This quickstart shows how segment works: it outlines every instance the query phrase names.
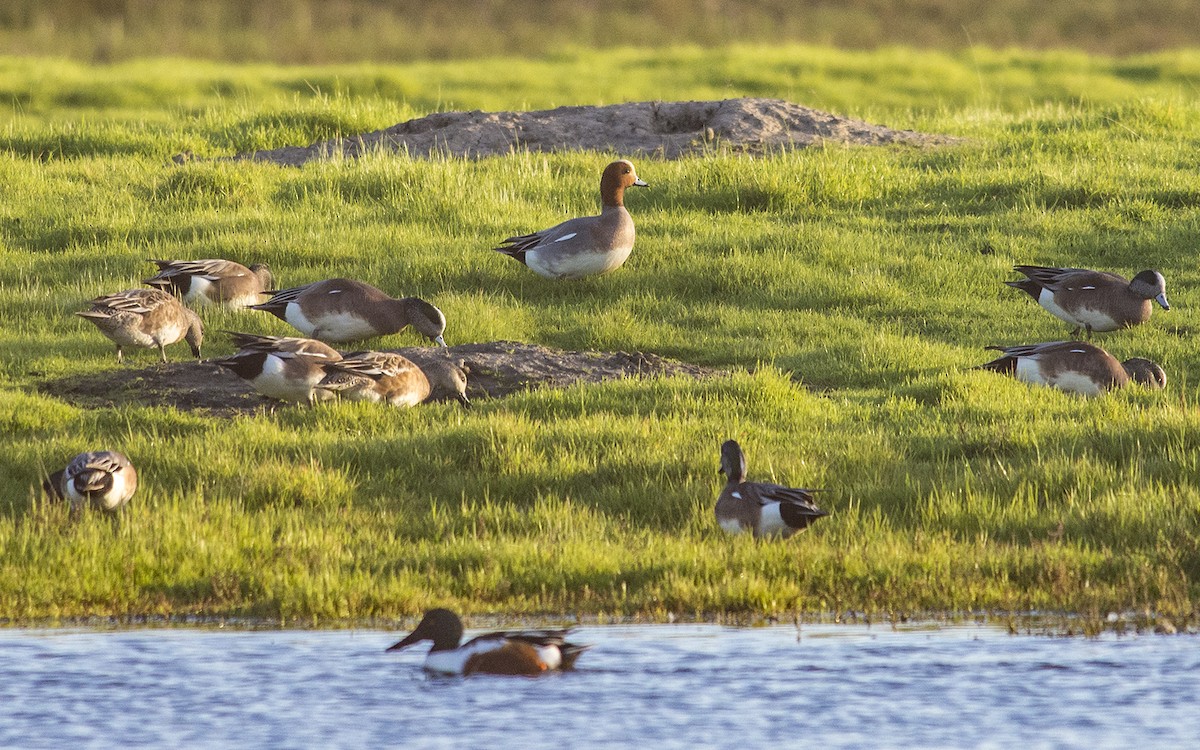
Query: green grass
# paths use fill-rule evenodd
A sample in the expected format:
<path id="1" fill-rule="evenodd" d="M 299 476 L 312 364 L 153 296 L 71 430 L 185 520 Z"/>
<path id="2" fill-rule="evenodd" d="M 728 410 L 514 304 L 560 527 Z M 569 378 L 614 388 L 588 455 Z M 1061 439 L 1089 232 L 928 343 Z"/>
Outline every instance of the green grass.
<path id="1" fill-rule="evenodd" d="M 883 51 L 851 53 L 804 46 L 566 54 L 560 59 L 298 68 L 153 61 L 98 68 L 38 59 L 0 58 L 0 79 L 16 105 L 0 126 L 0 480 L 0 616 L 17 621 L 98 616 L 203 614 L 326 623 L 413 614 L 436 604 L 477 612 L 651 616 L 791 612 L 1134 611 L 1194 619 L 1200 599 L 1200 359 L 1191 312 L 1200 301 L 1195 251 L 1200 228 L 1200 52 L 1113 59 L 1072 53 Z M 434 301 L 448 314 L 450 343 L 513 339 L 572 349 L 643 350 L 733 371 L 731 378 L 632 380 L 481 401 L 473 411 L 437 404 L 403 412 L 346 403 L 231 420 L 156 408 L 80 409 L 35 389 L 45 379 L 116 369 L 111 344 L 72 313 L 93 296 L 137 285 L 154 257 L 214 257 L 269 261 L 283 285 L 343 274 Z M 632 259 L 614 275 L 576 283 L 545 282 L 489 249 L 500 238 L 594 210 L 602 154 L 517 155 L 474 162 L 376 157 L 290 169 L 242 162 L 168 163 L 183 148 L 208 157 L 374 129 L 439 108 L 515 108 L 660 97 L 683 99 L 739 95 L 778 96 L 887 124 L 964 136 L 966 145 L 929 151 L 835 146 L 754 158 L 723 155 L 636 164 L 653 189 L 628 196 L 640 236 Z M 1140 328 L 1099 337 L 1116 356 L 1150 356 L 1168 371 L 1168 389 L 1087 400 L 969 369 L 989 358 L 982 346 L 1063 339 L 1068 328 L 1001 283 L 1017 262 L 1099 267 L 1130 274 L 1150 266 L 1165 273 L 1173 306 Z M 819 502 L 833 514 L 793 541 L 765 544 L 722 536 L 712 517 L 719 443 L 734 436 L 747 448 L 752 477 L 823 488 Z M 121 448 L 139 465 L 143 486 L 120 521 L 88 516 L 77 522 L 37 497 L 40 476 L 85 448 Z M 264 314 L 205 310 L 210 357 L 231 351 L 220 328 L 286 333 L 286 326 Z M 152 366 L 155 353 L 134 352 L 131 366 Z M 403 332 L 378 346 L 417 343 Z"/>

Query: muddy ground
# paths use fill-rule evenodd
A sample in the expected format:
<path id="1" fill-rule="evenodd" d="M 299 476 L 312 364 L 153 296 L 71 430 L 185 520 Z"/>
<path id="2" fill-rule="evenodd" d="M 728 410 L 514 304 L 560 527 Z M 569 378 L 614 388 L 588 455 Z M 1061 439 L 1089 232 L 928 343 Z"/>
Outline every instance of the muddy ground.
<path id="1" fill-rule="evenodd" d="M 375 150 L 400 152 L 422 159 L 436 153 L 468 158 L 507 154 L 517 149 L 538 152 L 569 150 L 592 150 L 631 156 L 650 154 L 673 160 L 685 155 L 715 151 L 759 153 L 776 149 L 805 147 L 829 141 L 865 145 L 901 144 L 927 146 L 953 143 L 959 139 L 890 128 L 839 116 L 778 99 L 742 98 L 717 101 L 687 102 L 639 102 L 599 106 L 569 106 L 548 110 L 524 112 L 440 112 L 365 134 L 315 143 L 307 147 L 294 146 L 239 154 L 234 159 L 266 161 L 295 167 L 315 159 L 356 156 Z"/>
<path id="2" fill-rule="evenodd" d="M 500 397 L 534 386 L 564 387 L 577 382 L 591 383 L 632 376 L 659 376 L 680 374 L 695 377 L 712 376 L 718 371 L 643 353 L 562 351 L 531 344 L 503 341 L 441 348 L 418 347 L 389 350 L 404 355 L 423 367 L 435 367 L 448 361 L 465 360 L 469 368 L 468 395 L 472 400 Z M 131 357 L 133 364 L 146 363 L 144 367 L 130 367 L 96 374 L 45 381 L 38 385 L 40 391 L 83 407 L 108 407 L 127 404 L 170 406 L 187 411 L 204 411 L 216 416 L 236 416 L 283 404 L 260 396 L 250 385 L 226 369 L 207 362 L 174 362 L 163 365 L 147 354 L 145 358 Z"/>

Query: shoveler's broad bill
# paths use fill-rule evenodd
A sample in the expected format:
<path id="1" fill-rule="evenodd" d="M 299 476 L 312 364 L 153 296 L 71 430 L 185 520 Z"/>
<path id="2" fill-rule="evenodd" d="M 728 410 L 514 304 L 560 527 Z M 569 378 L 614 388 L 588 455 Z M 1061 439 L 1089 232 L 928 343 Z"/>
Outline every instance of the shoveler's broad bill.
<path id="1" fill-rule="evenodd" d="M 812 490 L 793 488 L 775 484 L 746 481 L 747 462 L 741 447 L 735 440 L 728 440 L 721 447 L 720 471 L 726 475 L 727 483 L 719 495 L 715 508 L 715 515 L 721 528 L 729 533 L 752 532 L 755 538 L 776 536 L 786 538 L 806 528 L 818 519 L 829 514 L 813 502 Z"/>
<path id="2" fill-rule="evenodd" d="M 425 659 L 424 669 L 439 674 L 462 675 L 481 674 L 535 676 L 558 670 L 572 670 L 579 655 L 591 646 L 570 643 L 565 640 L 572 629 L 490 632 L 460 644 L 464 630 L 461 620 L 454 612 L 446 609 L 434 609 L 427 612 L 413 632 L 386 650 L 400 650 L 423 641 L 431 641 L 433 645 Z"/>

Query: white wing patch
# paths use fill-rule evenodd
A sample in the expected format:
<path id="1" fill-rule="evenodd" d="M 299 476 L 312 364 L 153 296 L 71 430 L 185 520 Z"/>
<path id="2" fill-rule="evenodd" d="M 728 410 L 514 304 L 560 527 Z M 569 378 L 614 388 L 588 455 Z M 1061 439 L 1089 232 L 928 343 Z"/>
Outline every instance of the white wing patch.
<path id="1" fill-rule="evenodd" d="M 574 232 L 567 234 L 554 240 L 554 242 L 561 242 L 569 240 L 575 237 L 578 233 Z"/>
<path id="2" fill-rule="evenodd" d="M 742 499 L 740 492 L 735 491 L 731 493 L 731 497 L 738 499 Z"/>

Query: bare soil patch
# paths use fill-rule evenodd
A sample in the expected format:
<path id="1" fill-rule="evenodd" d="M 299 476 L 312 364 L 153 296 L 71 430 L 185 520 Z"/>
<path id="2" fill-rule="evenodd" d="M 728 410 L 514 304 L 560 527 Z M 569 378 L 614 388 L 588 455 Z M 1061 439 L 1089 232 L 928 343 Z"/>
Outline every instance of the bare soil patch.
<path id="1" fill-rule="evenodd" d="M 653 155 L 669 159 L 716 150 L 759 153 L 776 149 L 805 147 L 829 141 L 865 145 L 905 144 L 920 147 L 958 142 L 956 138 L 893 129 L 827 113 L 778 99 L 742 98 L 717 101 L 664 102 L 640 102 L 600 106 L 567 106 L 549 110 L 522 112 L 488 112 L 478 111 L 437 113 L 357 136 L 320 142 L 304 147 L 295 146 L 239 154 L 234 159 L 266 161 L 296 167 L 314 159 L 353 158 L 375 150 L 406 153 L 410 156 L 425 158 L 435 154 L 471 158 L 507 154 L 518 149 L 539 152 L 567 150 L 591 150 L 630 155 Z"/>
<path id="2" fill-rule="evenodd" d="M 499 397 L 536 386 L 564 387 L 577 382 L 593 383 L 622 377 L 683 375 L 701 377 L 716 375 L 719 371 L 644 353 L 562 351 L 538 345 L 503 341 L 441 348 L 415 347 L 388 350 L 407 356 L 423 368 L 437 367 L 463 358 L 470 369 L 467 394 L 472 400 Z M 230 417 L 258 411 L 266 405 L 283 405 L 260 396 L 250 385 L 224 368 L 205 362 L 179 362 L 45 381 L 38 385 L 40 391 L 78 405 L 91 408 L 135 404 L 173 407 L 187 411 L 204 411 L 213 415 Z"/>

